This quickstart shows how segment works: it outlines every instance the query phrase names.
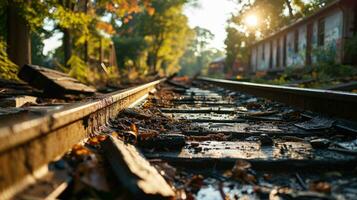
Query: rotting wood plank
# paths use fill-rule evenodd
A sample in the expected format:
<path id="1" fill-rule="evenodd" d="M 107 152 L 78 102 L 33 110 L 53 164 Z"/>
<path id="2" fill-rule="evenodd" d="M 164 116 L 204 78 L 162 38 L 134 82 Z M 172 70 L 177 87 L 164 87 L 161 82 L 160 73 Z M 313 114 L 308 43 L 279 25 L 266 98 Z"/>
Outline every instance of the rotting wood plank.
<path id="1" fill-rule="evenodd" d="M 21 79 L 28 83 L 32 86 L 38 89 L 42 89 L 47 94 L 58 96 L 69 94 L 92 94 L 96 91 L 94 88 L 87 86 L 81 83 L 77 80 L 68 76 L 67 74 L 62 73 L 55 70 L 49 69 L 34 65 L 24 65 L 21 69 L 18 75 L 20 79 Z"/>
<path id="2" fill-rule="evenodd" d="M 20 107 L 27 103 L 36 103 L 37 97 L 29 96 L 16 96 L 18 97 L 13 97 L 5 98 L 1 99 L 0 103 L 0 107 Z"/>
<path id="3" fill-rule="evenodd" d="M 209 108 L 205 109 L 200 108 L 184 109 L 166 108 L 161 108 L 160 111 L 166 113 L 196 113 L 200 114 L 201 113 L 209 113 L 226 114 L 235 114 L 236 112 L 236 110 L 234 109 L 225 108 L 221 109 L 219 107 L 217 108 Z"/>
<path id="4" fill-rule="evenodd" d="M 248 120 L 240 119 L 186 119 L 189 121 L 196 123 L 240 123 L 245 122 Z"/>
<path id="5" fill-rule="evenodd" d="M 173 100 L 175 101 L 171 101 L 176 105 L 182 105 L 182 104 L 202 106 L 204 105 L 217 107 L 218 106 L 232 107 L 236 107 L 238 105 L 232 102 L 223 102 L 207 101 L 189 101 Z"/>
<path id="6" fill-rule="evenodd" d="M 138 199 L 144 199 L 170 198 L 174 196 L 174 192 L 168 184 L 155 168 L 140 154 L 134 146 L 130 144 L 126 144 L 122 141 L 112 136 L 110 136 L 102 143 L 102 147 L 105 152 L 105 154 L 118 178 L 119 181 Z"/>
<path id="7" fill-rule="evenodd" d="M 167 134 L 161 134 L 155 137 L 153 137 L 146 139 L 139 140 L 139 144 L 140 146 L 145 148 L 172 149 L 180 149 L 185 146 L 185 136 L 181 134 L 170 134 L 165 133 Z"/>
<path id="8" fill-rule="evenodd" d="M 253 168 L 257 170 L 261 169 L 264 170 L 270 170 L 283 172 L 290 171 L 299 170 L 303 169 L 307 171 L 312 170 L 328 171 L 335 170 L 351 170 L 355 169 L 356 165 L 356 160 L 340 160 L 342 161 L 330 160 L 277 160 L 267 161 L 259 159 L 239 159 L 241 160 L 245 160 L 252 164 Z M 188 168 L 192 170 L 201 170 L 203 169 L 208 170 L 212 169 L 216 170 L 221 169 L 225 170 L 233 167 L 237 160 L 237 158 L 216 158 L 208 157 L 196 158 L 178 157 L 168 156 L 161 154 L 144 154 L 149 159 L 159 159 L 169 163 L 174 166 L 179 167 Z"/>

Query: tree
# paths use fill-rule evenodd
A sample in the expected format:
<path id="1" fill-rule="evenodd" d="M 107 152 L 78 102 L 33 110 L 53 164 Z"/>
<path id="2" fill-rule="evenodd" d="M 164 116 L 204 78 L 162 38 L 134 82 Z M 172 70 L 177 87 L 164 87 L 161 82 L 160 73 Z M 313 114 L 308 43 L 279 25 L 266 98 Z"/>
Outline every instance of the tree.
<path id="1" fill-rule="evenodd" d="M 209 30 L 199 27 L 194 27 L 194 33 L 188 47 L 183 55 L 180 60 L 180 65 L 181 67 L 180 74 L 185 75 L 193 76 L 200 72 L 204 73 L 207 69 L 210 62 L 215 59 L 223 56 L 224 55 L 222 51 L 216 49 L 208 48 L 208 45 L 214 36 Z"/>
<path id="2" fill-rule="evenodd" d="M 7 28 L 8 32 L 7 37 L 7 52 L 10 58 L 16 65 L 21 66 L 27 63 L 31 63 L 31 48 L 30 33 L 29 26 L 23 16 L 21 16 L 21 10 L 20 6 L 16 2 L 10 1 L 7 7 Z"/>
<path id="3" fill-rule="evenodd" d="M 187 46 L 191 32 L 192 32 L 188 25 L 187 18 L 183 13 L 183 5 L 188 1 L 180 0 L 169 0 L 165 1 L 159 0 L 152 0 L 151 5 L 153 10 L 148 10 L 145 12 L 133 14 L 129 22 L 125 23 L 122 27 L 117 27 L 117 35 L 115 40 L 118 56 L 118 63 L 122 64 L 119 67 L 126 69 L 135 69 L 144 73 L 148 73 L 155 74 L 159 73 L 164 74 L 170 74 L 179 70 L 179 59 L 183 54 Z M 127 49 L 136 49 L 136 51 L 132 52 L 127 51 Z"/>
<path id="4" fill-rule="evenodd" d="M 152 5 L 156 12 L 152 15 L 141 15 L 139 31 L 146 37 L 149 44 L 147 63 L 148 64 L 150 73 L 157 73 L 157 71 L 161 69 L 167 73 L 173 72 L 178 70 L 178 62 L 180 57 L 182 56 L 187 45 L 186 38 L 190 31 L 187 18 L 182 12 L 183 10 L 183 5 L 187 2 L 183 0 L 170 0 L 166 1 L 154 0 Z"/>
<path id="5" fill-rule="evenodd" d="M 31 63 L 31 31 L 42 25 L 42 22 L 47 12 L 46 4 L 44 2 L 25 0 L 19 0 L 15 1 L 0 1 L 0 12 L 1 18 L 0 22 L 1 36 L 0 38 L 1 48 L 6 48 L 5 51 L 1 53 L 0 58 L 3 61 L 8 64 L 0 66 L 5 70 L 1 70 L 0 75 L 2 77 L 12 78 L 16 78 L 16 74 L 19 67 L 26 63 Z M 5 74 L 2 74 L 7 72 L 12 74 Z"/>
<path id="6" fill-rule="evenodd" d="M 239 54 L 240 53 L 241 53 L 242 44 L 244 40 L 244 33 L 241 32 L 234 28 L 230 27 L 229 27 L 226 29 L 227 33 L 227 37 L 225 41 L 226 49 L 226 54 L 225 69 L 225 73 L 229 72 L 228 71 L 228 69 L 232 68 Z"/>
<path id="7" fill-rule="evenodd" d="M 60 47 L 64 53 L 54 55 L 63 55 L 63 61 L 59 60 L 59 64 L 68 68 L 59 66 L 66 72 L 77 71 L 84 71 L 73 69 L 78 67 L 83 68 L 88 68 L 87 63 L 91 59 L 89 54 L 94 52 L 90 47 L 95 47 L 102 50 L 98 53 L 102 56 L 102 52 L 107 52 L 110 47 L 110 36 L 114 33 L 109 30 L 114 30 L 109 23 L 103 22 L 102 17 L 110 15 L 116 19 L 121 20 L 129 16 L 133 13 L 138 13 L 146 9 L 150 10 L 150 0 L 90 0 L 44 0 L 40 1 L 24 0 L 18 0 L 14 1 L 0 1 L 0 15 L 5 17 L 0 20 L 1 24 L 0 28 L 6 32 L 3 37 L 7 44 L 3 44 L 2 47 L 7 47 L 8 54 L 1 54 L 6 56 L 4 60 L 8 57 L 20 66 L 26 63 L 31 63 L 31 57 L 39 58 L 36 56 L 31 56 L 31 49 L 35 49 L 40 51 L 43 38 L 37 32 L 42 29 L 45 19 L 54 23 L 54 29 L 51 31 L 60 30 L 63 32 L 63 45 Z M 31 39 L 35 39 L 34 43 L 36 47 L 30 49 Z M 89 45 L 90 40 L 95 44 Z M 2 20 L 7 18 L 7 23 Z M 87 74 L 82 74 L 83 78 Z M 71 65 L 68 64 L 71 59 Z M 7 26 L 2 25 L 7 24 Z"/>

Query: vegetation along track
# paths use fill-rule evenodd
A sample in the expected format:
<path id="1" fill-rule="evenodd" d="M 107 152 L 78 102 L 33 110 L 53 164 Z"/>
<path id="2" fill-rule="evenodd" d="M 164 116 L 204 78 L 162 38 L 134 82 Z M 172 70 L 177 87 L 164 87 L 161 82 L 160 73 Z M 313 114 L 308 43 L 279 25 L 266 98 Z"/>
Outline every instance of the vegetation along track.
<path id="1" fill-rule="evenodd" d="M 263 199 L 306 198 L 329 199 L 357 199 L 357 178 L 356 174 L 357 146 L 356 130 L 354 123 L 357 115 L 350 110 L 355 109 L 356 95 L 344 93 L 298 89 L 243 83 L 201 78 L 192 82 L 169 81 L 158 85 L 159 81 L 122 92 L 118 92 L 92 102 L 76 104 L 40 117 L 5 126 L 1 130 L 1 138 L 10 142 L 1 145 L 1 189 L 7 192 L 8 196 L 24 187 L 24 183 L 28 184 L 36 171 L 57 157 L 67 153 L 61 158 L 57 159 L 55 166 L 61 164 L 62 168 L 70 168 L 71 183 L 58 192 L 58 198 L 130 198 L 134 199 L 155 198 L 195 199 Z M 333 103 L 335 111 L 317 109 L 318 114 L 306 110 L 314 110 L 307 105 L 318 102 L 319 95 L 325 95 Z M 94 159 L 96 168 L 105 169 L 101 179 L 90 179 L 93 170 L 83 171 L 83 166 L 92 166 Z M 157 93 L 151 93 L 146 101 L 135 108 L 126 108 L 157 86 Z M 266 97 L 297 106 L 293 107 L 256 96 Z M 344 114 L 337 114 L 338 118 L 330 117 L 339 108 L 343 108 Z M 25 190 L 19 197 L 40 194 Z M 85 193 L 78 189 L 78 181 L 86 186 Z M 74 145 L 86 137 L 90 137 L 80 146 Z M 345 106 L 351 106 L 349 111 Z"/>

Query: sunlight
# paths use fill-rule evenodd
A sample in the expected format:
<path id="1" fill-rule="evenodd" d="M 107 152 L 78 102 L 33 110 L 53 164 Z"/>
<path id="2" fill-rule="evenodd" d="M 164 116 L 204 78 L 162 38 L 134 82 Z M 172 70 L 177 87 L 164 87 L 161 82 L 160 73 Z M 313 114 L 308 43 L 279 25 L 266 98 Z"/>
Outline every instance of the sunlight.
<path id="1" fill-rule="evenodd" d="M 248 16 L 247 16 L 245 20 L 245 24 L 250 27 L 256 27 L 258 24 L 258 17 L 255 15 L 250 15 Z"/>

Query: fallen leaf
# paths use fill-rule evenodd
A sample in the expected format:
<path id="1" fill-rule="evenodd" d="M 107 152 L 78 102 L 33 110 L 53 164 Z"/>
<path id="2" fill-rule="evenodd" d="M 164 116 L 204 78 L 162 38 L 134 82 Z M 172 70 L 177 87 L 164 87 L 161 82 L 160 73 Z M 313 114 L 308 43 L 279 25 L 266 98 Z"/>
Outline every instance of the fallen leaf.
<path id="1" fill-rule="evenodd" d="M 72 153 L 77 156 L 90 155 L 92 152 L 88 149 L 82 145 L 80 144 L 75 144 L 72 148 Z"/>
<path id="2" fill-rule="evenodd" d="M 249 173 L 249 169 L 251 168 L 251 164 L 247 161 L 243 160 L 239 160 L 237 161 L 236 161 L 235 165 L 232 170 L 232 178 L 234 178 L 240 180 L 244 182 L 251 183 L 255 183 L 256 181 L 256 180 L 255 176 Z"/>
<path id="3" fill-rule="evenodd" d="M 188 188 L 192 190 L 193 191 L 197 191 L 203 186 L 203 182 L 204 178 L 202 175 L 194 175 L 186 184 L 186 188 Z"/>
<path id="4" fill-rule="evenodd" d="M 112 135 L 114 137 L 120 137 L 118 133 L 114 131 L 109 135 Z"/>
<path id="5" fill-rule="evenodd" d="M 137 136 L 138 134 L 138 130 L 137 126 L 133 123 L 130 125 L 131 131 L 133 131 Z"/>
<path id="6" fill-rule="evenodd" d="M 88 141 L 89 144 L 94 146 L 100 144 L 100 142 L 103 142 L 106 138 L 108 136 L 102 135 L 97 135 L 97 136 L 90 138 Z"/>
<path id="7" fill-rule="evenodd" d="M 326 182 L 316 181 L 317 182 L 312 182 L 309 187 L 310 191 L 313 191 L 323 193 L 330 193 L 331 191 L 331 186 L 330 184 Z"/>
<path id="8" fill-rule="evenodd" d="M 139 135 L 139 139 L 140 141 L 147 140 L 151 138 L 156 137 L 159 135 L 158 131 L 149 129 L 139 129 L 142 130 L 138 133 L 140 133 Z"/>

